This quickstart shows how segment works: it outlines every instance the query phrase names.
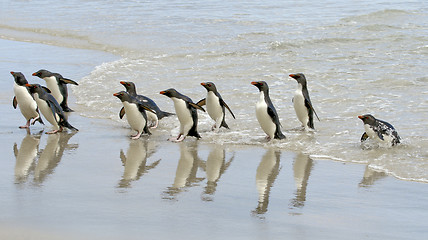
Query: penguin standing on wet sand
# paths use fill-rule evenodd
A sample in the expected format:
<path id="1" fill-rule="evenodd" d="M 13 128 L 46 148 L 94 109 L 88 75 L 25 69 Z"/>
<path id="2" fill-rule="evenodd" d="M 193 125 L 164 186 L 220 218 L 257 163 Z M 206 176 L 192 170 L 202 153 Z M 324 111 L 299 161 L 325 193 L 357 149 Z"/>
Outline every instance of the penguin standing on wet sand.
<path id="1" fill-rule="evenodd" d="M 13 72 L 14 71 L 10 72 L 15 79 L 14 88 L 14 93 L 15 95 L 13 99 L 13 107 L 16 109 L 18 105 L 22 114 L 25 118 L 27 120 L 26 125 L 18 127 L 21 128 L 29 128 L 31 119 L 33 119 L 32 124 L 33 126 L 35 122 L 38 121 L 42 124 L 44 124 L 40 116 L 36 102 L 26 86 L 28 82 L 25 77 L 21 72 Z"/>
<path id="2" fill-rule="evenodd" d="M 207 97 L 199 101 L 197 105 L 201 106 L 206 105 L 207 107 L 207 111 L 209 115 L 215 122 L 214 127 L 213 125 L 212 130 L 218 131 L 220 127 L 224 127 L 228 129 L 229 128 L 225 121 L 225 108 L 227 108 L 231 114 L 234 119 L 236 119 L 233 113 L 229 107 L 218 92 L 214 83 L 210 82 L 202 82 L 201 85 L 207 89 Z"/>
<path id="3" fill-rule="evenodd" d="M 369 114 L 365 114 L 367 115 L 357 116 L 363 121 L 365 130 L 361 138 L 361 142 L 365 141 L 368 137 L 376 140 L 382 143 L 387 143 L 390 147 L 400 143 L 400 138 L 397 132 L 393 126 L 387 122 L 377 119 Z"/>
<path id="4" fill-rule="evenodd" d="M 74 128 L 67 120 L 65 115 L 62 109 L 56 100 L 48 91 L 50 89 L 47 89 L 38 84 L 25 84 L 29 89 L 32 94 L 33 92 L 38 107 L 45 118 L 49 122 L 54 126 L 55 130 L 46 133 L 51 134 L 63 131 L 63 127 L 65 127 L 73 130 L 78 131 L 78 129 Z"/>
<path id="5" fill-rule="evenodd" d="M 197 131 L 198 117 L 197 113 L 197 109 L 201 110 L 205 112 L 205 110 L 200 106 L 196 104 L 188 97 L 176 91 L 176 90 L 172 88 L 159 93 L 172 99 L 174 103 L 175 111 L 180 123 L 180 134 L 175 138 L 168 139 L 175 142 L 180 142 L 184 140 L 188 136 L 193 136 L 199 139 L 201 137 Z"/>
<path id="6" fill-rule="evenodd" d="M 260 96 L 259 100 L 256 105 L 256 116 L 259 123 L 264 132 L 267 134 L 267 140 L 276 139 L 284 139 L 286 138 L 283 134 L 280 129 L 281 125 L 280 124 L 278 115 L 274 106 L 273 105 L 269 96 L 269 89 L 267 83 L 264 81 L 259 81 L 255 82 L 251 82 L 251 84 L 257 87 L 260 92 Z"/>
<path id="7" fill-rule="evenodd" d="M 298 118 L 305 130 L 309 130 L 308 128 L 314 130 L 313 116 L 314 112 L 319 122 L 319 118 L 314 109 L 310 99 L 307 87 L 307 82 L 305 77 L 303 73 L 299 73 L 295 74 L 290 74 L 289 76 L 295 79 L 298 83 L 298 87 L 294 94 L 293 101 L 295 111 Z"/>
<path id="8" fill-rule="evenodd" d="M 137 131 L 136 135 L 131 136 L 132 139 L 136 139 L 140 138 L 141 134 L 146 133 L 149 135 L 151 134 L 148 128 L 147 123 L 147 115 L 146 111 L 152 111 L 143 104 L 136 98 L 125 91 L 121 91 L 112 95 L 117 97 L 121 100 L 125 110 L 127 114 L 127 120 L 129 124 L 133 130 Z"/>
<path id="9" fill-rule="evenodd" d="M 67 85 L 65 84 L 72 84 L 77 85 L 79 84 L 70 79 L 65 78 L 61 75 L 57 73 L 53 73 L 47 70 L 42 69 L 38 71 L 31 75 L 36 76 L 46 81 L 47 86 L 50 90 L 52 94 L 55 98 L 62 108 L 64 112 L 73 112 L 73 110 L 69 108 L 67 102 L 68 94 Z"/>
<path id="10" fill-rule="evenodd" d="M 136 90 L 135 84 L 133 82 L 129 82 L 121 81 L 120 83 L 126 88 L 126 92 L 127 92 L 132 96 L 138 99 L 144 105 L 148 108 L 153 110 L 155 112 L 154 113 L 150 111 L 147 112 L 147 120 L 151 122 L 151 128 L 156 128 L 158 125 L 158 120 L 162 119 L 162 118 L 174 115 L 173 113 L 165 112 L 161 110 L 153 100 L 145 96 L 141 95 L 137 95 Z M 119 115 L 121 119 L 122 119 L 126 112 L 124 106 L 120 111 Z"/>

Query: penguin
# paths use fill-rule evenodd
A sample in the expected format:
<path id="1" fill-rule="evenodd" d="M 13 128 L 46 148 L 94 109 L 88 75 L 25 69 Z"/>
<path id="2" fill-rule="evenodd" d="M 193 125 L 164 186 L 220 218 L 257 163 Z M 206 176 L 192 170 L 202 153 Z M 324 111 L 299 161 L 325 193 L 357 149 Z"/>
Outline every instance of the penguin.
<path id="1" fill-rule="evenodd" d="M 363 115 L 357 117 L 362 120 L 364 124 L 365 131 L 361 138 L 361 142 L 365 141 L 368 137 L 376 140 L 382 143 L 387 143 L 390 147 L 400 143 L 400 138 L 397 132 L 393 126 L 389 123 L 382 120 L 377 119 L 373 116 L 369 114 Z"/>
<path id="2" fill-rule="evenodd" d="M 154 114 L 153 110 L 150 109 L 135 97 L 124 91 L 120 91 L 112 95 L 117 97 L 121 100 L 125 110 L 128 114 L 127 115 L 127 120 L 129 124 L 133 130 L 137 131 L 136 135 L 131 136 L 131 139 L 139 139 L 142 134 L 145 133 L 151 136 L 151 134 L 148 128 L 147 121 L 147 115 L 146 111 L 150 111 Z"/>
<path id="3" fill-rule="evenodd" d="M 28 82 L 25 77 L 21 72 L 13 72 L 12 70 L 11 74 L 14 78 L 15 83 L 13 88 L 15 96 L 13 98 L 13 107 L 16 109 L 18 105 L 22 114 L 27 121 L 25 125 L 18 128 L 29 128 L 31 119 L 33 119 L 32 124 L 33 126 L 37 120 L 42 124 L 44 124 L 38 110 L 37 104 L 32 95 L 26 86 Z"/>
<path id="4" fill-rule="evenodd" d="M 275 108 L 270 99 L 269 94 L 269 87 L 265 81 L 258 81 L 256 82 L 251 82 L 251 84 L 257 87 L 260 92 L 260 96 L 259 100 L 256 105 L 256 116 L 259 123 L 264 132 L 267 134 L 267 140 L 276 139 L 284 139 L 286 138 L 283 134 L 280 129 L 281 125 L 280 124 L 278 115 Z"/>
<path id="5" fill-rule="evenodd" d="M 197 105 L 201 106 L 206 105 L 207 111 L 209 115 L 215 122 L 212 128 L 212 130 L 218 131 L 220 127 L 224 127 L 229 129 L 229 127 L 225 121 L 225 108 L 227 108 L 231 114 L 234 119 L 236 119 L 233 113 L 229 107 L 225 102 L 216 88 L 215 84 L 211 82 L 202 82 L 201 85 L 206 88 L 207 92 L 207 97 L 199 101 Z"/>
<path id="6" fill-rule="evenodd" d="M 46 133 L 49 134 L 53 134 L 58 132 L 62 132 L 64 127 L 71 129 L 71 130 L 78 131 L 78 129 L 72 126 L 67 120 L 63 110 L 54 97 L 49 93 L 49 89 L 45 88 L 38 84 L 25 84 L 29 89 L 31 93 L 33 93 L 38 107 L 46 120 L 54 126 L 55 130 Z"/>
<path id="7" fill-rule="evenodd" d="M 69 108 L 67 102 L 68 94 L 67 85 L 65 84 L 72 84 L 77 85 L 79 84 L 74 81 L 63 77 L 58 73 L 53 73 L 47 70 L 42 69 L 38 71 L 31 75 L 36 76 L 46 81 L 47 87 L 51 90 L 52 94 L 55 98 L 62 108 L 64 112 L 73 112 L 73 110 Z"/>
<path id="8" fill-rule="evenodd" d="M 172 138 L 169 140 L 176 142 L 180 142 L 184 140 L 188 136 L 193 136 L 200 140 L 201 137 L 197 131 L 198 117 L 197 113 L 197 109 L 205 112 L 205 110 L 200 106 L 196 104 L 188 97 L 178 92 L 175 89 L 171 88 L 164 91 L 161 91 L 160 94 L 164 95 L 172 99 L 174 103 L 176 114 L 179 120 L 180 124 L 180 132 L 177 138 Z"/>
<path id="9" fill-rule="evenodd" d="M 152 122 L 152 124 L 151 128 L 156 128 L 158 125 L 158 120 L 162 119 L 162 118 L 174 115 L 173 113 L 165 112 L 161 110 L 153 100 L 145 96 L 141 95 L 137 95 L 136 90 L 135 84 L 133 82 L 129 82 L 121 81 L 120 83 L 126 88 L 126 92 L 127 92 L 132 96 L 136 98 L 142 102 L 145 106 L 153 110 L 156 113 L 154 113 L 150 111 L 147 112 L 147 117 L 148 121 Z M 122 119 L 125 113 L 125 110 L 123 106 L 121 110 L 120 109 L 119 117 Z"/>
<path id="10" fill-rule="evenodd" d="M 298 118 L 305 130 L 314 130 L 313 116 L 314 112 L 319 122 L 320 121 L 318 116 L 314 109 L 310 99 L 307 87 L 307 82 L 305 77 L 303 73 L 298 73 L 296 74 L 290 74 L 289 76 L 295 79 L 298 83 L 298 87 L 294 94 L 293 101 L 295 111 Z"/>

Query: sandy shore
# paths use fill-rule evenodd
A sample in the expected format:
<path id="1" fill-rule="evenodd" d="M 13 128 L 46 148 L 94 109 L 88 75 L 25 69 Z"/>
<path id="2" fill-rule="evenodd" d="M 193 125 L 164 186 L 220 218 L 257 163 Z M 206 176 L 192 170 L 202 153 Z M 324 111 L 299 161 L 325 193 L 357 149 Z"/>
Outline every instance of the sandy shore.
<path id="1" fill-rule="evenodd" d="M 0 171 L 0 203 L 2 210 L 0 221 L 0 239 L 7 239 L 203 239 L 425 239 L 428 219 L 428 185 L 421 183 L 401 181 L 382 173 L 372 171 L 363 165 L 326 161 L 314 161 L 304 154 L 266 147 L 222 145 L 213 145 L 191 139 L 179 144 L 162 141 L 152 141 L 148 136 L 134 142 L 128 138 L 131 133 L 125 124 L 109 120 L 85 118 L 79 115 L 79 106 L 74 103 L 72 92 L 70 106 L 77 111 L 69 116 L 70 123 L 81 131 L 49 135 L 41 133 L 51 127 L 38 125 L 33 126 L 30 134 L 17 127 L 25 122 L 19 111 L 12 108 L 11 101 L 13 95 L 11 71 L 22 71 L 28 76 L 40 68 L 52 69 L 77 80 L 88 74 L 92 68 L 104 61 L 110 61 L 116 57 L 103 53 L 0 40 L 0 49 L 3 55 L 0 65 L 1 72 L 0 123 L 0 147 L 3 155 Z M 59 60 L 51 57 L 58 52 L 67 57 Z"/>

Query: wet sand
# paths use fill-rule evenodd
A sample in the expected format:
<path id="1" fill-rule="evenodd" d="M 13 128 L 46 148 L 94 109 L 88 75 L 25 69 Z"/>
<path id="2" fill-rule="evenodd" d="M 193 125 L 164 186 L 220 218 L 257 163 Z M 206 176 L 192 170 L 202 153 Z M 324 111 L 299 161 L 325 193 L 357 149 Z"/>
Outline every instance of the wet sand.
<path id="1" fill-rule="evenodd" d="M 135 141 L 128 139 L 132 131 L 126 127 L 126 123 L 103 119 L 93 119 L 80 116 L 71 91 L 70 107 L 77 111 L 69 116 L 70 123 L 81 131 L 47 135 L 40 131 L 49 130 L 50 126 L 34 125 L 30 134 L 17 127 L 25 122 L 20 112 L 12 107 L 12 78 L 8 71 L 22 71 L 28 76 L 41 67 L 54 70 L 77 81 L 103 61 L 109 61 L 115 57 L 103 53 L 0 40 L 4 56 L 0 65 L 1 72 L 0 123 L 0 145 L 2 156 L 0 172 L 0 203 L 2 210 L 0 221 L 0 239 L 160 239 L 356 239 L 425 239 L 428 219 L 428 185 L 422 183 L 401 181 L 381 172 L 372 171 L 364 165 L 310 159 L 306 154 L 267 147 L 209 144 L 190 138 L 179 144 L 169 142 L 158 137 L 144 137 Z M 59 51 L 67 56 L 66 60 L 50 58 Z M 52 49 L 46 55 L 30 53 L 45 52 Z"/>

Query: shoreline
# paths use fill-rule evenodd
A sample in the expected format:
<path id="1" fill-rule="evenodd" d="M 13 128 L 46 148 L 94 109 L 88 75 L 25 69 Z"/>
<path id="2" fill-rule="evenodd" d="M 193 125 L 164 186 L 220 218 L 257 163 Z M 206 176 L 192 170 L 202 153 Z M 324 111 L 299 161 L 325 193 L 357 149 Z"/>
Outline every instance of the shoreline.
<path id="1" fill-rule="evenodd" d="M 55 239 L 58 235 L 70 239 L 139 239 L 143 233 L 147 238 L 168 239 L 175 237 L 194 239 L 203 237 L 208 239 L 229 238 L 257 239 L 268 236 L 273 239 L 283 238 L 284 234 L 297 239 L 307 238 L 311 239 L 344 237 L 350 239 L 379 238 L 398 239 L 424 239 L 428 205 L 426 193 L 428 185 L 420 182 L 405 181 L 366 168 L 364 164 L 310 159 L 306 154 L 262 146 L 243 146 L 210 144 L 190 138 L 181 143 L 150 141 L 150 136 L 133 141 L 128 138 L 132 131 L 125 124 L 106 119 L 87 118 L 76 112 L 70 114 L 70 123 L 81 131 L 74 133 L 70 132 L 53 135 L 37 134 L 40 130 L 50 128 L 49 123 L 44 127 L 36 123 L 29 135 L 17 126 L 24 121 L 19 111 L 11 106 L 12 92 L 10 71 L 25 71 L 27 78 L 31 72 L 39 69 L 33 62 L 62 73 L 64 77 L 75 76 L 80 79 L 91 71 L 91 67 L 113 56 L 101 53 L 106 59 L 101 59 L 90 50 L 73 50 L 35 44 L 8 42 L 6 47 L 14 46 L 24 55 L 41 48 L 40 52 L 52 51 L 45 56 L 37 55 L 26 58 L 21 63 L 18 56 L 6 63 L 0 63 L 3 80 L 0 101 L 0 111 L 3 116 L 0 121 L 0 144 L 4 156 L 0 176 L 1 203 L 5 210 L 0 221 L 0 236 L 12 239 L 25 239 L 34 232 Z M 65 56 L 75 56 L 61 63 L 49 57 L 58 51 Z M 25 154 L 17 160 L 23 146 L 31 148 L 33 155 Z M 71 90 L 70 108 L 77 110 L 75 99 Z M 10 225 L 15 226 L 16 231 L 7 231 Z"/>

